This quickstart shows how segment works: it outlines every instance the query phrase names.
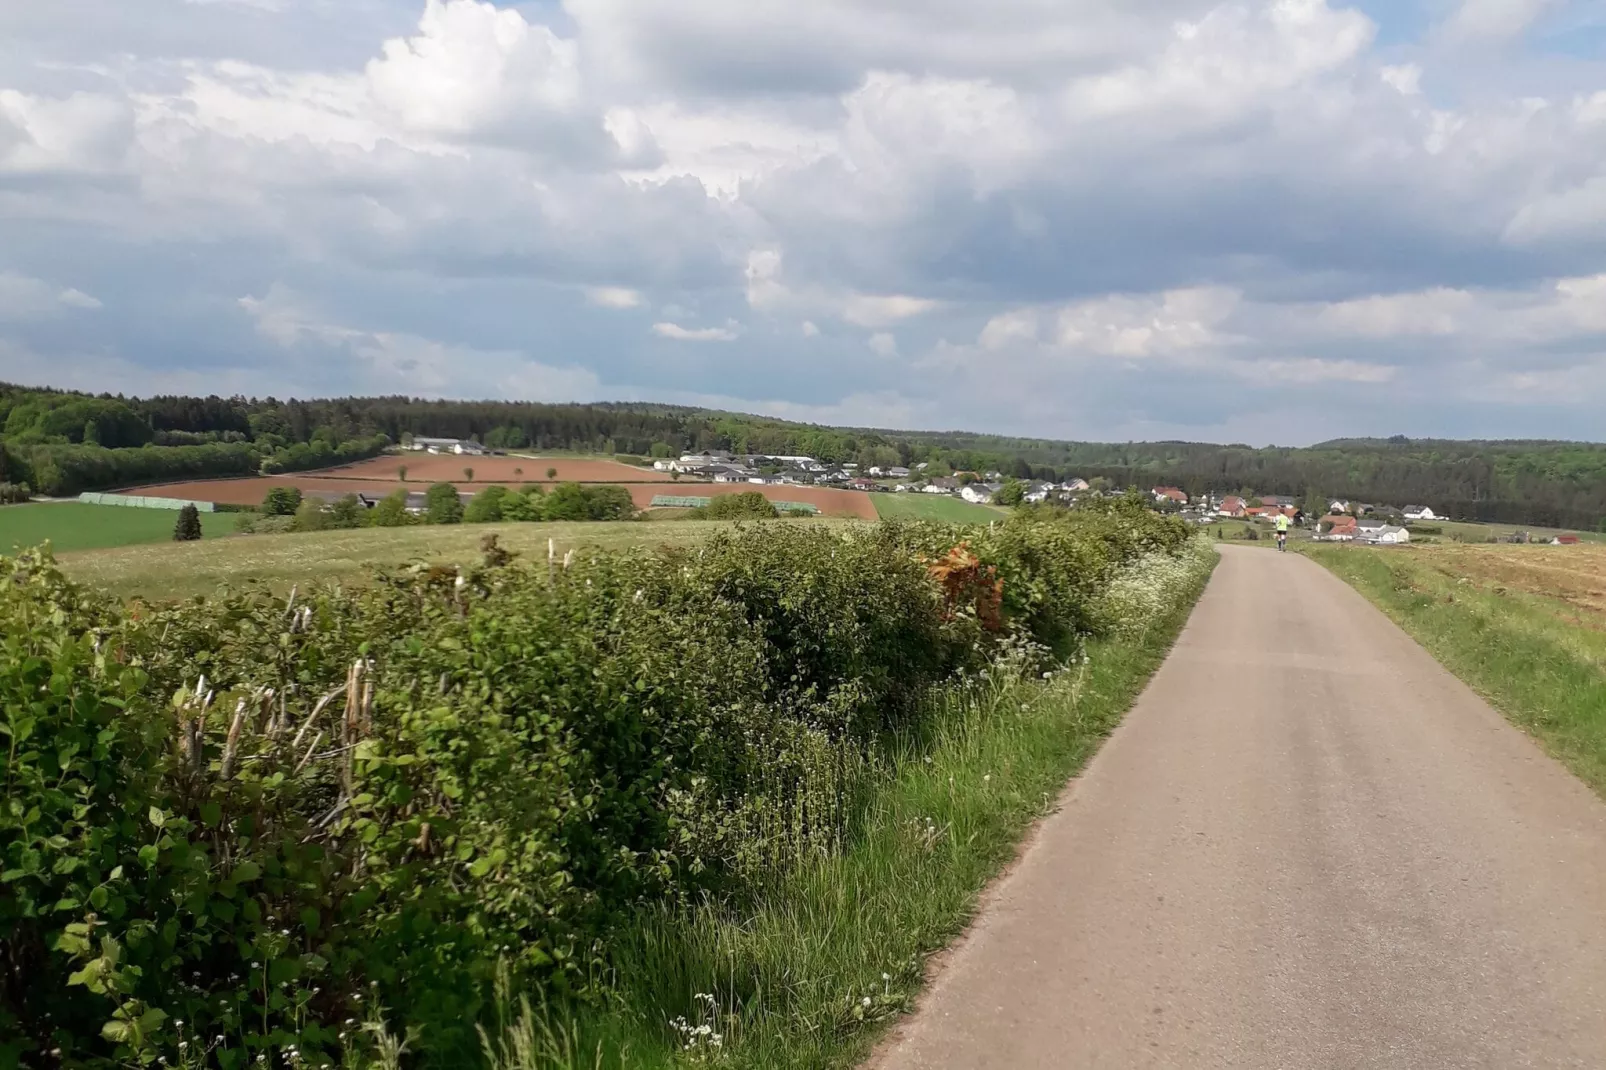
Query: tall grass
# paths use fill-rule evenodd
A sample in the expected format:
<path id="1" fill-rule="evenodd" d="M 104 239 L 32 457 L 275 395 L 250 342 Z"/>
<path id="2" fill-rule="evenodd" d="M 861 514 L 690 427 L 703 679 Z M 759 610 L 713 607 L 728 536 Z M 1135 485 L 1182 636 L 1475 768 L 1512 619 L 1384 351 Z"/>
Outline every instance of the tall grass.
<path id="1" fill-rule="evenodd" d="M 843 850 L 823 850 L 742 905 L 661 906 L 645 913 L 619 938 L 611 960 L 613 1000 L 603 1008 L 553 1008 L 521 1003 L 503 992 L 501 1029 L 484 1037 L 493 1070 L 641 1068 L 705 1065 L 775 1068 L 847 1068 L 862 1059 L 885 1025 L 909 1009 L 925 980 L 928 958 L 963 930 L 983 889 L 1014 856 L 1027 828 L 1054 809 L 1068 778 L 1081 768 L 1122 716 L 1168 650 L 1216 561 L 1201 539 L 1180 558 L 1157 554 L 1129 565 L 1105 599 L 1116 634 L 1090 644 L 1081 659 L 1044 679 L 1001 666 L 982 678 L 935 694 L 942 714 L 922 720 L 937 727 L 926 739 L 902 739 L 865 777 L 862 800 Z"/>
<path id="2" fill-rule="evenodd" d="M 1541 595 L 1483 587 L 1435 568 L 1438 558 L 1398 552 L 1319 547 L 1306 552 L 1372 601 L 1451 671 L 1532 736 L 1603 797 L 1606 792 L 1606 634 L 1574 623 L 1575 610 Z"/>

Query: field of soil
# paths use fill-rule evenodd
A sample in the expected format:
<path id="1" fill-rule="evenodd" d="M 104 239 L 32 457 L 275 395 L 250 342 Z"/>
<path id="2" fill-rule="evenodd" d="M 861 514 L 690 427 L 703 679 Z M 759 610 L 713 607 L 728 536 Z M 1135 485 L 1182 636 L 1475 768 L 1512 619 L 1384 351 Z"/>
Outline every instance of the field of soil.
<path id="1" fill-rule="evenodd" d="M 298 474 L 305 478 L 374 481 L 398 485 L 400 468 L 406 466 L 408 483 L 452 482 L 463 486 L 563 482 L 601 483 L 668 482 L 672 479 L 667 473 L 607 460 L 566 458 L 537 458 L 514 456 L 490 456 L 476 457 L 407 453 L 400 455 L 386 455 L 347 466 Z M 473 470 L 473 481 L 465 478 L 465 469 Z M 547 477 L 548 469 L 555 470 L 555 476 Z"/>
<path id="2" fill-rule="evenodd" d="M 1511 591 L 1557 599 L 1606 625 L 1606 545 L 1550 546 L 1493 545 L 1475 546 L 1446 545 L 1421 548 L 1414 551 L 1442 573 L 1502 593 Z"/>

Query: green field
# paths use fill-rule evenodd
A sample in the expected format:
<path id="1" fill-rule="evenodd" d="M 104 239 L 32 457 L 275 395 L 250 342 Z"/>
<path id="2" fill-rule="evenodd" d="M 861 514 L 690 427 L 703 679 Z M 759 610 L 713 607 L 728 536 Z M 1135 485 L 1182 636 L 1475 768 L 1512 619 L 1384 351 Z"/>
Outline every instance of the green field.
<path id="1" fill-rule="evenodd" d="M 1428 533 L 1426 537 L 1458 542 L 1474 543 L 1501 542 L 1515 532 L 1526 531 L 1535 539 L 1548 540 L 1560 534 L 1577 534 L 1582 541 L 1597 542 L 1606 541 L 1606 536 L 1601 533 L 1505 524 L 1492 524 L 1446 521 L 1427 521 L 1407 526 L 1413 531 L 1413 539 L 1421 528 L 1442 528 L 1442 535 Z"/>
<path id="2" fill-rule="evenodd" d="M 1005 510 L 971 503 L 945 495 L 914 493 L 894 494 L 874 494 L 873 499 L 879 516 L 883 519 L 906 519 L 927 520 L 956 523 L 982 523 L 997 520 L 1007 514 Z"/>
<path id="3" fill-rule="evenodd" d="M 27 548 L 49 541 L 58 553 L 129 546 L 171 541 L 178 513 L 170 510 L 50 502 L 0 507 L 0 553 L 10 554 L 18 547 Z M 203 534 L 209 538 L 234 531 L 235 517 L 230 514 L 201 514 Z"/>
<path id="4" fill-rule="evenodd" d="M 264 583 L 279 591 L 310 582 L 361 580 L 374 566 L 394 566 L 416 561 L 463 565 L 479 560 L 481 538 L 494 531 L 503 547 L 531 559 L 545 560 L 549 539 L 555 541 L 558 554 L 579 547 L 619 548 L 640 545 L 685 544 L 708 536 L 725 525 L 706 521 L 668 520 L 653 523 L 635 522 L 463 525 L 357 529 L 293 534 L 241 536 L 201 543 L 138 546 L 64 555 L 61 565 L 71 578 L 105 588 L 123 597 L 172 598 L 211 594 L 224 584 Z M 772 521 L 772 523 L 841 525 L 855 522 L 824 519 Z M 133 512 L 110 507 L 111 512 Z M 215 519 L 233 519 L 221 513 Z"/>

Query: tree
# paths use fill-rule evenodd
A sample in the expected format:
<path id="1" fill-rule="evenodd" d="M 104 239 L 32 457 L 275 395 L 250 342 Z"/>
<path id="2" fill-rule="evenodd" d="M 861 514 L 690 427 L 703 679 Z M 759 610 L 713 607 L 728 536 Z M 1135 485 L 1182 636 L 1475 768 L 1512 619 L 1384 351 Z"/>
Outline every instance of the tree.
<path id="1" fill-rule="evenodd" d="M 465 482 L 469 483 L 473 483 L 474 479 L 474 469 L 471 467 L 466 467 L 462 470 L 465 477 Z"/>
<path id="2" fill-rule="evenodd" d="M 322 501 L 316 498 L 306 498 L 296 511 L 292 529 L 301 532 L 322 531 L 332 526 L 329 512 Z"/>
<path id="3" fill-rule="evenodd" d="M 993 500 L 995 504 L 1006 506 L 1016 506 L 1022 504 L 1025 498 L 1026 488 L 1024 483 L 1016 479 L 1010 479 L 1005 481 L 1000 490 L 995 493 Z"/>
<path id="4" fill-rule="evenodd" d="M 504 519 L 504 502 L 510 496 L 507 488 L 500 486 L 492 486 L 475 495 L 464 511 L 463 520 L 467 523 L 495 523 Z"/>
<path id="5" fill-rule="evenodd" d="M 649 454 L 652 458 L 659 459 L 667 459 L 673 455 L 672 448 L 665 442 L 658 441 L 651 444 L 649 450 Z"/>
<path id="6" fill-rule="evenodd" d="M 407 465 L 402 465 L 398 467 L 398 477 L 400 482 L 404 483 L 407 481 L 408 467 Z"/>
<path id="7" fill-rule="evenodd" d="M 457 524 L 462 522 L 463 514 L 463 507 L 456 487 L 449 483 L 436 483 L 426 493 L 425 519 L 428 524 Z"/>
<path id="8" fill-rule="evenodd" d="M 199 541 L 202 537 L 202 529 L 199 511 L 194 504 L 186 504 L 179 510 L 173 536 L 174 541 Z"/>
<path id="9" fill-rule="evenodd" d="M 1309 517 L 1318 517 L 1328 514 L 1330 501 L 1324 495 L 1318 494 L 1314 488 L 1310 486 L 1307 490 L 1303 507 L 1304 514 Z"/>
<path id="10" fill-rule="evenodd" d="M 98 420 L 92 418 L 85 422 L 82 440 L 85 446 L 101 446 L 100 426 Z"/>
<path id="11" fill-rule="evenodd" d="M 348 494 L 339 499 L 331 505 L 328 515 L 328 526 L 337 529 L 354 529 L 363 526 L 365 510 L 356 494 Z"/>
<path id="12" fill-rule="evenodd" d="M 508 494 L 500 503 L 502 520 L 513 522 L 534 522 L 542 520 L 544 516 L 544 495 L 539 487 L 526 487 L 521 492 Z"/>
<path id="13" fill-rule="evenodd" d="M 294 516 L 302 503 L 302 493 L 298 488 L 279 486 L 269 490 L 263 501 L 262 511 L 268 515 Z"/>
<path id="14" fill-rule="evenodd" d="M 411 522 L 410 515 L 407 511 L 408 493 L 404 490 L 397 490 L 380 501 L 370 514 L 370 521 L 374 527 L 396 527 L 405 526 Z"/>
<path id="15" fill-rule="evenodd" d="M 556 479 L 558 472 L 557 467 L 550 467 L 546 469 L 546 477 L 548 480 L 552 480 Z"/>
<path id="16" fill-rule="evenodd" d="M 523 474 L 523 470 L 522 467 L 514 467 L 514 475 L 519 478 L 522 478 Z"/>

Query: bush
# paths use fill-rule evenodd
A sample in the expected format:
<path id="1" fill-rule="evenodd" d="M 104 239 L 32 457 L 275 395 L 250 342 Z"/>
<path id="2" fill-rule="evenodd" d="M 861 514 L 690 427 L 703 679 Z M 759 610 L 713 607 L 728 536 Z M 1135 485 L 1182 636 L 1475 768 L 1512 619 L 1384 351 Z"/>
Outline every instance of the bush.
<path id="1" fill-rule="evenodd" d="M 356 494 L 348 494 L 333 502 L 328 509 L 327 526 L 334 529 L 353 529 L 364 526 L 367 511 Z"/>
<path id="2" fill-rule="evenodd" d="M 425 495 L 425 522 L 432 525 L 461 523 L 463 518 L 463 507 L 459 493 L 454 485 L 447 483 L 438 483 L 431 486 Z"/>
<path id="3" fill-rule="evenodd" d="M 202 527 L 199 512 L 196 506 L 192 504 L 182 506 L 178 513 L 173 537 L 175 541 L 199 541 L 202 537 Z"/>
<path id="4" fill-rule="evenodd" d="M 407 511 L 408 492 L 404 490 L 397 490 L 378 502 L 370 514 L 369 521 L 373 527 L 395 527 L 406 526 L 416 522 L 415 517 Z"/>
<path id="5" fill-rule="evenodd" d="M 270 489 L 264 499 L 261 510 L 263 514 L 273 516 L 287 516 L 294 515 L 302 504 L 302 492 L 295 487 L 281 486 Z"/>
<path id="6" fill-rule="evenodd" d="M 493 523 L 503 520 L 503 503 L 510 496 L 507 488 L 500 486 L 491 486 L 475 495 L 470 501 L 464 512 L 463 520 L 467 523 Z"/>
<path id="7" fill-rule="evenodd" d="M 317 498 L 305 498 L 295 512 L 292 530 L 299 532 L 312 532 L 326 530 L 332 526 L 330 511 L 323 501 Z"/>
<path id="8" fill-rule="evenodd" d="M 27 483 L 20 483 L 2 482 L 0 486 L 0 504 L 20 504 L 28 502 L 31 497 L 31 489 Z"/>
<path id="9" fill-rule="evenodd" d="M 745 895 L 846 836 L 863 774 L 890 736 L 919 739 L 945 707 L 925 700 L 931 689 L 1036 641 L 1068 646 L 1105 623 L 1105 590 L 1126 565 L 1185 544 L 1184 525 L 1117 504 L 1052 523 L 1004 522 L 990 530 L 919 524 L 839 531 L 815 526 L 722 530 L 696 548 L 591 555 L 527 568 L 486 547 L 486 566 L 469 572 L 420 565 L 367 585 L 282 598 L 258 591 L 173 606 L 124 606 L 69 584 L 45 557 L 0 558 L 0 695 L 12 751 L 0 814 L 0 863 L 9 883 L 0 903 L 0 1029 L 29 1043 L 20 1060 L 60 1047 L 64 1064 L 96 1068 L 178 1061 L 180 1038 L 223 1036 L 227 1068 L 295 1043 L 306 1066 L 342 1059 L 341 1023 L 379 1002 L 422 1030 L 416 1047 L 446 1064 L 467 1043 L 500 957 L 520 980 L 550 993 L 585 991 L 607 972 L 610 934 L 648 904 Z"/>
<path id="10" fill-rule="evenodd" d="M 714 497 L 707 505 L 693 510 L 691 515 L 699 518 L 715 520 L 773 518 L 778 516 L 777 510 L 767 497 L 760 492 L 752 491 Z"/>

